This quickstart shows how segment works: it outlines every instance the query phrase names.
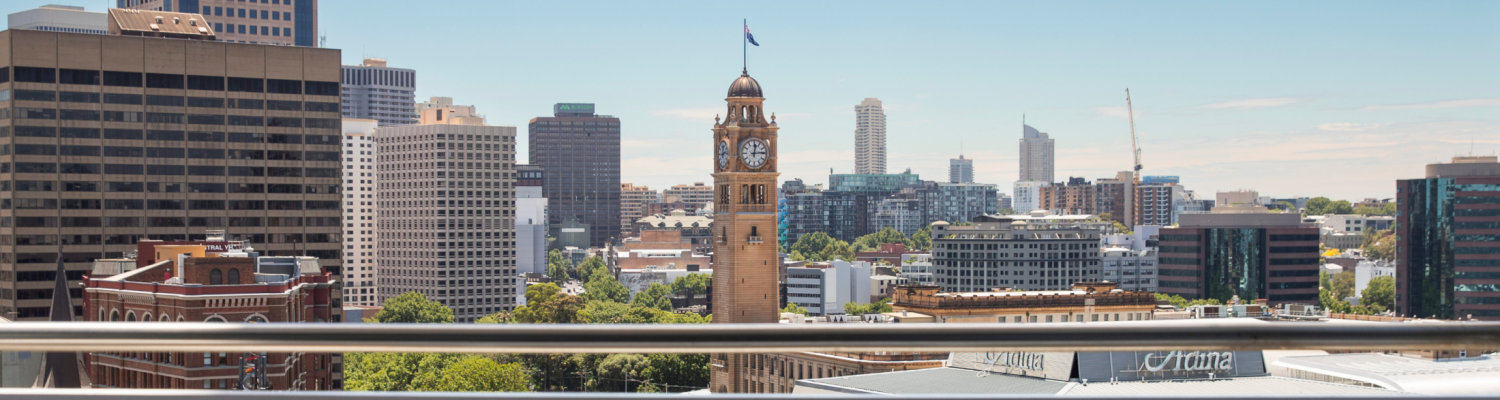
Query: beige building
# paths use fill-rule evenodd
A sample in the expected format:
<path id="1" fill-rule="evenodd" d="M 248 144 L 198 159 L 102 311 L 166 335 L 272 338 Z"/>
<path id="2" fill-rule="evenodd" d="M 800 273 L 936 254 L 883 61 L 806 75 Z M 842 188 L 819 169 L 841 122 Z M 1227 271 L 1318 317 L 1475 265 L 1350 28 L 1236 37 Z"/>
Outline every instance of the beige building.
<path id="1" fill-rule="evenodd" d="M 340 177 L 339 50 L 140 37 L 153 30 L 134 23 L 152 20 L 149 14 L 142 18 L 117 18 L 111 27 L 129 36 L 14 30 L 0 33 L 0 76 L 12 77 L 0 87 L 8 96 L 0 110 L 0 144 L 10 151 L 0 157 L 0 201 L 10 205 L 0 210 L 0 235 L 16 238 L 0 246 L 0 314 L 13 313 L 19 320 L 46 318 L 53 271 L 60 260 L 66 266 L 70 280 L 78 281 L 95 259 L 121 256 L 142 239 L 201 240 L 206 229 L 224 229 L 231 240 L 246 240 L 265 255 L 305 255 L 320 258 L 329 272 L 340 273 L 342 249 Z"/>
<path id="2" fill-rule="evenodd" d="M 217 39 L 225 42 L 313 47 L 317 47 L 318 18 L 318 0 L 282 0 L 274 2 L 261 1 L 217 0 L 117 0 L 117 6 L 124 9 L 144 11 L 160 11 L 199 14 L 211 25 L 210 29 L 217 33 Z"/>
<path id="3" fill-rule="evenodd" d="M 380 306 L 376 293 L 376 257 L 377 252 L 376 199 L 376 147 L 374 139 L 378 121 L 370 119 L 347 119 L 342 120 L 344 133 L 343 186 L 345 221 L 345 268 L 344 299 L 347 304 L 366 306 Z"/>
<path id="4" fill-rule="evenodd" d="M 678 184 L 662 191 L 662 203 L 669 203 L 680 202 L 684 203 L 703 204 L 712 203 L 714 200 L 714 192 L 713 187 L 707 186 L 702 182 L 696 182 L 692 185 Z"/>
<path id="5" fill-rule="evenodd" d="M 650 204 L 659 202 L 658 193 L 647 186 L 637 186 L 630 183 L 620 183 L 621 199 L 621 237 L 628 237 L 639 234 L 634 226 L 636 221 L 648 215 L 646 212 Z"/>
<path id="6" fill-rule="evenodd" d="M 1255 190 L 1240 190 L 1225 192 L 1217 192 L 1215 206 L 1228 206 L 1237 204 L 1250 205 L 1257 204 L 1258 194 Z"/>
<path id="7" fill-rule="evenodd" d="M 1054 323 L 1150 320 L 1157 304 L 1151 292 L 1133 292 L 1118 290 L 1116 282 L 1076 282 L 1071 290 L 1029 291 L 1004 291 L 949 293 L 941 293 L 939 286 L 925 285 L 901 286 L 895 291 L 892 305 L 896 315 L 908 317 L 915 315 L 932 317 L 934 323 Z"/>
<path id="8" fill-rule="evenodd" d="M 441 107 L 422 110 L 424 124 L 381 127 L 376 138 L 378 157 L 378 248 L 377 285 L 380 301 L 414 290 L 453 309 L 458 322 L 470 322 L 489 314 L 513 309 L 522 283 L 516 270 L 515 182 L 515 127 L 484 125 L 472 112 L 448 113 L 451 108 Z"/>

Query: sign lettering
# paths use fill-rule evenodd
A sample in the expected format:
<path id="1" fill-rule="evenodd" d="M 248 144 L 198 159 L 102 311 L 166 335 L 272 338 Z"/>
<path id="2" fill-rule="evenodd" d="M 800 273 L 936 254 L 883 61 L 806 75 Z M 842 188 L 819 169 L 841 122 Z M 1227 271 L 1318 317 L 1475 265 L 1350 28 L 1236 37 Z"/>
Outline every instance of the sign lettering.
<path id="1" fill-rule="evenodd" d="M 1204 352 L 1194 351 L 1190 352 L 1172 351 L 1158 357 L 1153 353 L 1149 353 L 1142 359 L 1141 368 L 1151 372 L 1171 371 L 1178 372 L 1211 371 L 1229 371 L 1233 369 L 1233 352 Z M 1159 359 L 1159 362 L 1154 363 L 1153 359 Z"/>
<path id="2" fill-rule="evenodd" d="M 1044 355 L 1041 353 L 1019 352 L 988 352 L 984 354 L 983 362 L 992 366 L 997 366 L 1017 368 L 1040 371 L 1044 369 Z"/>

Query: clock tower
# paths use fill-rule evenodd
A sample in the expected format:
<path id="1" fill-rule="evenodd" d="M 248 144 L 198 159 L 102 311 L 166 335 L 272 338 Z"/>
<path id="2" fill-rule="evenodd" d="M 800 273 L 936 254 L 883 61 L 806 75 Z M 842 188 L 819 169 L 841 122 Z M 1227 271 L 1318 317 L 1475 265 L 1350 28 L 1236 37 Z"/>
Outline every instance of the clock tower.
<path id="1" fill-rule="evenodd" d="M 713 323 L 777 323 L 779 318 L 779 262 L 777 242 L 777 130 L 773 114 L 769 115 L 763 111 L 764 98 L 758 82 L 743 71 L 741 76 L 733 82 L 728 92 L 726 117 L 721 121 L 716 117 L 713 133 L 715 199 L 714 210 Z M 743 380 L 751 354 L 712 354 L 710 389 L 717 393 L 747 393 L 756 391 Z"/>

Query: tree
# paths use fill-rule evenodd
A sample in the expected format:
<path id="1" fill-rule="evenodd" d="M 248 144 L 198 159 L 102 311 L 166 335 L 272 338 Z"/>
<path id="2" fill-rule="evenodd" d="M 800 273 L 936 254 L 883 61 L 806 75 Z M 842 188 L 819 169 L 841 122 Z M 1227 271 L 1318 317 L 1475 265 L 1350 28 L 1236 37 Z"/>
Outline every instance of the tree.
<path id="1" fill-rule="evenodd" d="M 412 291 L 387 300 L 383 303 L 382 308 L 370 321 L 377 323 L 454 323 L 454 313 L 451 309 L 438 302 L 428 300 L 426 296 L 421 293 Z"/>
<path id="2" fill-rule="evenodd" d="M 578 265 L 575 271 L 579 280 L 585 283 L 589 283 L 597 271 L 604 271 L 606 275 L 611 275 L 607 266 L 601 257 L 597 256 L 591 256 Z"/>
<path id="3" fill-rule="evenodd" d="M 889 302 L 889 298 L 879 302 L 871 303 L 865 303 L 849 302 L 844 305 L 845 314 L 850 315 L 876 314 L 890 312 L 894 311 Z"/>
<path id="4" fill-rule="evenodd" d="M 853 247 L 846 242 L 839 240 L 835 240 L 828 244 L 820 251 L 819 256 L 821 260 L 830 261 L 837 259 L 848 261 L 855 261 L 855 253 Z"/>
<path id="5" fill-rule="evenodd" d="M 821 254 L 823 249 L 835 240 L 823 232 L 812 232 L 814 233 L 805 234 L 800 237 L 793 244 L 790 250 L 795 253 L 799 253 L 805 257 L 810 261 L 822 261 L 822 259 L 813 259 Z"/>
<path id="6" fill-rule="evenodd" d="M 913 247 L 917 250 L 930 250 L 932 246 L 932 235 L 931 226 L 929 225 L 911 235 L 911 240 Z"/>
<path id="7" fill-rule="evenodd" d="M 513 363 L 501 364 L 488 358 L 477 356 L 470 356 L 448 366 L 442 370 L 442 377 L 431 390 L 450 392 L 523 392 L 529 390 L 530 378 L 522 369 L 520 364 Z"/>
<path id="8" fill-rule="evenodd" d="M 481 318 L 475 321 L 475 324 L 506 324 L 515 322 L 513 316 L 510 312 L 500 311 Z"/>
<path id="9" fill-rule="evenodd" d="M 883 244 L 902 244 L 908 247 L 911 247 L 910 239 L 904 234 L 890 227 L 886 227 L 875 233 L 862 236 L 856 239 L 854 245 L 857 251 L 878 251 Z"/>
<path id="10" fill-rule="evenodd" d="M 1102 213 L 1101 213 L 1096 216 L 1098 220 L 1103 221 L 1110 221 L 1114 219 L 1112 213 L 1106 212 Z"/>
<path id="11" fill-rule="evenodd" d="M 709 383 L 709 354 L 699 353 L 693 354 L 647 354 L 645 366 L 640 373 L 640 377 L 650 382 L 668 384 L 665 389 L 669 391 L 683 391 L 684 387 L 696 388 L 701 387 L 707 387 Z"/>
<path id="12" fill-rule="evenodd" d="M 1329 273 L 1326 271 L 1319 271 L 1319 286 L 1321 290 L 1326 290 L 1331 288 L 1330 277 Z"/>
<path id="13" fill-rule="evenodd" d="M 618 282 L 606 269 L 600 268 L 592 269 L 592 274 L 586 281 L 582 297 L 584 301 L 611 301 L 619 303 L 628 303 L 630 300 L 630 290 Z M 581 265 L 587 265 L 590 264 L 586 262 Z"/>
<path id="14" fill-rule="evenodd" d="M 642 371 L 646 368 L 648 361 L 646 356 L 639 354 L 610 354 L 600 361 L 594 372 L 593 379 L 600 381 L 593 386 L 599 389 L 605 389 L 609 391 L 619 391 L 630 392 L 641 383 L 639 379 Z"/>
<path id="15" fill-rule="evenodd" d="M 1129 235 L 1133 233 L 1130 229 L 1119 222 L 1115 221 L 1117 222 L 1112 222 L 1114 227 L 1120 234 Z"/>
<path id="16" fill-rule="evenodd" d="M 1181 310 L 1185 310 L 1191 306 L 1200 305 L 1221 305 L 1222 303 L 1216 299 L 1200 299 L 1188 300 L 1179 295 L 1169 295 L 1160 293 L 1156 293 L 1152 295 L 1158 301 L 1165 301 Z"/>
<path id="17" fill-rule="evenodd" d="M 794 303 L 787 303 L 786 306 L 781 309 L 780 312 L 785 313 L 794 313 L 804 315 L 804 316 L 808 314 L 808 310 Z"/>
<path id="18" fill-rule="evenodd" d="M 1395 250 L 1396 240 L 1391 229 L 1382 231 L 1376 231 L 1366 232 L 1363 236 L 1361 248 L 1364 256 L 1371 259 L 1384 260 L 1391 260 L 1395 258 Z"/>
<path id="19" fill-rule="evenodd" d="M 1299 210 L 1293 203 L 1282 200 L 1277 202 L 1283 207 L 1285 211 L 1290 212 L 1295 212 Z"/>
<path id="20" fill-rule="evenodd" d="M 671 292 L 686 297 L 706 294 L 711 281 L 711 275 L 704 273 L 689 273 L 674 280 L 670 287 Z"/>
<path id="21" fill-rule="evenodd" d="M 1355 295 L 1355 274 L 1351 271 L 1334 274 L 1330 277 L 1331 291 L 1335 299 L 1342 300 L 1346 299 Z"/>
<path id="22" fill-rule="evenodd" d="M 1319 196 L 1308 200 L 1305 207 L 1305 215 L 1311 216 L 1316 215 L 1322 215 L 1327 214 L 1326 209 L 1333 202 L 1326 197 Z"/>
<path id="23" fill-rule="evenodd" d="M 570 278 L 570 272 L 573 268 L 571 261 L 563 255 L 559 250 L 554 249 L 548 252 L 547 267 L 547 275 L 553 280 L 559 282 L 567 282 Z"/>
<path id="24" fill-rule="evenodd" d="M 630 305 L 633 307 L 644 307 L 660 309 L 664 311 L 672 311 L 673 309 L 670 298 L 672 291 L 669 286 L 658 283 L 651 283 L 646 289 L 636 294 L 631 300 Z"/>
<path id="25" fill-rule="evenodd" d="M 1017 210 L 1016 210 L 1012 208 L 1002 208 L 998 210 L 997 211 L 997 215 L 1014 215 L 1018 214 Z"/>
<path id="26" fill-rule="evenodd" d="M 798 251 L 793 251 L 788 255 L 788 259 L 794 261 L 807 261 L 806 257 Z"/>
<path id="27" fill-rule="evenodd" d="M 1395 286 L 1395 279 L 1391 276 L 1378 276 L 1370 279 L 1366 287 L 1361 293 L 1361 297 L 1360 304 L 1370 306 L 1380 306 L 1386 309 L 1394 308 Z"/>
<path id="28" fill-rule="evenodd" d="M 1325 214 L 1353 214 L 1354 210 L 1351 203 L 1346 200 L 1340 200 L 1330 204 L 1324 211 Z"/>
<path id="29" fill-rule="evenodd" d="M 514 309 L 511 315 L 516 323 L 574 323 L 581 322 L 578 315 L 585 303 L 580 297 L 561 293 L 561 289 L 553 283 L 528 286 L 526 292 L 527 304 Z"/>

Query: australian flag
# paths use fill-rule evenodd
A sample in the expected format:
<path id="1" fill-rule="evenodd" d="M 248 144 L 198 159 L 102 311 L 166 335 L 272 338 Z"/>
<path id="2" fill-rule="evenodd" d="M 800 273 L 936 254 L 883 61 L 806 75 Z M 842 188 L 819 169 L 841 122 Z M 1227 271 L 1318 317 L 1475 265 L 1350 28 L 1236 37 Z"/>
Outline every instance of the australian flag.
<path id="1" fill-rule="evenodd" d="M 759 46 L 759 45 L 755 40 L 753 36 L 748 28 L 748 24 L 745 27 L 745 35 L 746 39 L 750 44 L 754 45 Z"/>

